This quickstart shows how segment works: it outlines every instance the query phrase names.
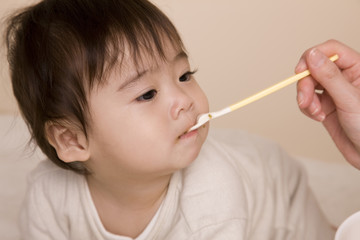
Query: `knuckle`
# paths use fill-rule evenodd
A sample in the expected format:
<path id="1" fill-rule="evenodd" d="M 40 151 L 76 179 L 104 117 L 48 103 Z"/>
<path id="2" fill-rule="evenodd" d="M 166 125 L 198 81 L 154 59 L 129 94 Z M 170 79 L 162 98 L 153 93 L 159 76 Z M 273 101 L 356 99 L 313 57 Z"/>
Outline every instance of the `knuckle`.
<path id="1" fill-rule="evenodd" d="M 334 39 L 330 39 L 326 41 L 325 44 L 330 44 L 331 45 L 338 44 L 340 43 L 336 40 Z"/>
<path id="2" fill-rule="evenodd" d="M 339 75 L 339 69 L 333 64 L 326 64 L 326 65 L 323 72 L 323 77 L 327 79 L 332 79 Z"/>

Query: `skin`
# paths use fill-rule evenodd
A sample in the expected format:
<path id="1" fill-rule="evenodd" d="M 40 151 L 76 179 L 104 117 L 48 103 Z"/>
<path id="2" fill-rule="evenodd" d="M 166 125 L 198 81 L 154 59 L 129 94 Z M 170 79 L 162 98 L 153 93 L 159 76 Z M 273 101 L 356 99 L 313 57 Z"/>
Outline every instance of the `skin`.
<path id="1" fill-rule="evenodd" d="M 312 119 L 321 122 L 329 133 L 336 145 L 348 162 L 360 170 L 360 54 L 347 46 L 335 40 L 329 40 L 304 52 L 296 68 L 295 72 L 300 72 L 308 68 L 312 75 L 298 82 L 297 89 L 298 94 L 297 98 L 299 107 L 303 113 Z M 335 53 L 339 55 L 339 59 L 334 63 L 327 58 Z M 322 94 L 315 93 L 315 89 L 324 90 Z"/>
<path id="2" fill-rule="evenodd" d="M 154 63 L 149 56 L 144 55 L 140 69 L 136 69 L 130 60 L 125 57 L 121 73 L 115 68 L 111 74 L 106 84 L 94 88 L 89 95 L 89 103 L 91 119 L 89 132 L 86 147 L 89 157 L 85 162 L 86 166 L 94 173 L 87 177 L 89 188 L 101 220 L 106 229 L 112 233 L 132 237 L 136 237 L 143 231 L 158 209 L 166 193 L 171 176 L 176 171 L 187 167 L 196 159 L 208 133 L 208 125 L 190 133 L 183 135 L 196 121 L 197 116 L 201 113 L 208 112 L 208 102 L 205 95 L 193 77 L 186 53 L 173 48 L 171 44 L 167 43 L 165 51 L 166 61 L 159 59 Z"/>

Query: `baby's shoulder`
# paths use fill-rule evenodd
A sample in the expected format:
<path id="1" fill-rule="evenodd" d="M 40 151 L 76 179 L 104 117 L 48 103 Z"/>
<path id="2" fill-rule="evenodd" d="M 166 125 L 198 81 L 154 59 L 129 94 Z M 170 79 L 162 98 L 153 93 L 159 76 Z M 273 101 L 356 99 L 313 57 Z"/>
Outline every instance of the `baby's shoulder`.
<path id="1" fill-rule="evenodd" d="M 63 169 L 51 162 L 51 161 L 47 159 L 40 162 L 30 173 L 27 178 L 28 190 L 34 194 L 45 195 L 50 198 L 54 198 L 51 196 L 68 195 L 69 191 L 73 192 L 77 192 L 79 187 L 83 185 L 84 180 L 84 176 L 78 174 L 69 170 Z"/>
<path id="2" fill-rule="evenodd" d="M 47 159 L 44 160 L 40 162 L 39 162 L 37 166 L 32 170 L 28 176 L 28 180 L 29 182 L 46 181 L 53 178 L 57 178 L 57 180 L 60 180 L 64 178 L 68 175 L 68 171 L 57 166 L 54 163 Z"/>

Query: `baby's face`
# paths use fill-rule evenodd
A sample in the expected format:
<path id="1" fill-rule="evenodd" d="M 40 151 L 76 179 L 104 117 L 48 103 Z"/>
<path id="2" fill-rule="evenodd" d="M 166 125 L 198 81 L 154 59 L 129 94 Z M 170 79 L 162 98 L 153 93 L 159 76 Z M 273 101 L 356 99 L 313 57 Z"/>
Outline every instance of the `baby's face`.
<path id="1" fill-rule="evenodd" d="M 186 55 L 183 51 L 178 51 L 168 45 L 165 52 L 167 61 L 160 61 L 156 64 L 152 64 L 150 60 L 145 62 L 139 70 L 132 64 L 128 64 L 125 57 L 121 74 L 114 69 L 110 76 L 107 83 L 94 88 L 89 97 L 89 104 L 91 117 L 89 133 L 90 159 L 87 166 L 94 172 L 100 171 L 104 174 L 123 174 L 135 177 L 148 174 L 168 174 L 188 166 L 197 156 L 206 138 L 208 130 L 208 125 L 190 133 L 184 134 L 188 129 L 196 123 L 197 116 L 202 113 L 208 112 L 208 102 L 204 93 L 195 80 Z"/>

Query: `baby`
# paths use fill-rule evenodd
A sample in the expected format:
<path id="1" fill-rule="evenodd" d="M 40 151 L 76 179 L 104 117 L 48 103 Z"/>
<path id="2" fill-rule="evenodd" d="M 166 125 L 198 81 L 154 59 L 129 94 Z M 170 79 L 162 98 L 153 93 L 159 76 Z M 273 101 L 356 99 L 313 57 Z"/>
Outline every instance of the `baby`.
<path id="1" fill-rule="evenodd" d="M 196 123 L 197 116 L 209 110 L 206 97 L 194 78 L 195 70 L 190 67 L 185 48 L 177 31 L 170 21 L 157 7 L 145 0 L 45 0 L 16 14 L 9 20 L 6 35 L 13 90 L 21 112 L 29 128 L 33 139 L 49 159 L 41 163 L 29 176 L 29 185 L 20 218 L 21 233 L 24 239 L 112 239 L 207 239 L 307 239 L 332 239 L 334 232 L 323 216 L 307 185 L 306 175 L 300 166 L 273 143 L 240 133 L 236 141 L 230 140 L 233 133 L 208 134 L 209 124 L 188 133 L 187 130 Z"/>

